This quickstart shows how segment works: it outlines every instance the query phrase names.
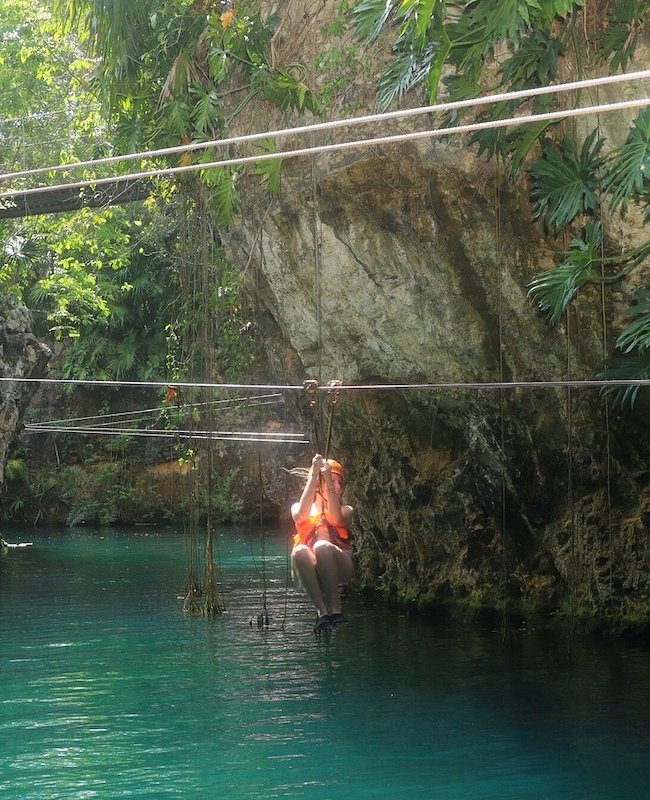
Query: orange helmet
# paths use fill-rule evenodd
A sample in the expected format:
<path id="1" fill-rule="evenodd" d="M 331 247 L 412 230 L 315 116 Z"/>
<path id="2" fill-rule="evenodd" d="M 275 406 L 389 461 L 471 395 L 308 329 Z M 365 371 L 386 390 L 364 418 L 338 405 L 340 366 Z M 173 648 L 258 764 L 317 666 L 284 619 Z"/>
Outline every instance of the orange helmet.
<path id="1" fill-rule="evenodd" d="M 342 480 L 344 477 L 344 470 L 342 465 L 337 461 L 333 459 L 327 459 L 327 462 L 329 465 L 332 473 L 338 474 Z"/>

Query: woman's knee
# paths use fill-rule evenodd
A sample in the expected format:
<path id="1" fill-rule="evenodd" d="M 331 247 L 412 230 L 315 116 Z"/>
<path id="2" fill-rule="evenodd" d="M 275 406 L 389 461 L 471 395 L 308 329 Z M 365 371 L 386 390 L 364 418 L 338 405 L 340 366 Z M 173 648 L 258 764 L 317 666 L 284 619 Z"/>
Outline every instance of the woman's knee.
<path id="1" fill-rule="evenodd" d="M 292 564 L 297 566 L 313 564 L 314 560 L 314 556 L 310 548 L 303 544 L 299 544 L 293 548 L 291 555 L 291 560 Z"/>
<path id="2" fill-rule="evenodd" d="M 336 552 L 338 548 L 332 542 L 325 540 L 319 540 L 313 543 L 313 551 L 316 561 L 322 560 L 324 558 L 330 559 L 335 557 Z"/>

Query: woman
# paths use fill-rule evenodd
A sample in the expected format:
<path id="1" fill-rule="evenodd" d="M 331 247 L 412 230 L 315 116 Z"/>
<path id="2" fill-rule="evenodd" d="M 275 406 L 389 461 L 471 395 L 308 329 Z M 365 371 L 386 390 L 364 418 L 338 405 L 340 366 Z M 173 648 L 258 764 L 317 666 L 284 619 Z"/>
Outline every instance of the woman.
<path id="1" fill-rule="evenodd" d="M 344 486 L 343 468 L 340 463 L 317 454 L 313 458 L 307 481 L 299 501 L 292 505 L 291 512 L 295 526 L 294 547 L 291 555 L 292 571 L 295 581 L 302 586 L 317 609 L 318 615 L 314 630 L 318 632 L 330 625 L 344 623 L 346 619 L 341 610 L 340 586 L 347 584 L 353 575 L 354 569 L 350 548 L 350 528 L 353 508 L 340 502 Z"/>

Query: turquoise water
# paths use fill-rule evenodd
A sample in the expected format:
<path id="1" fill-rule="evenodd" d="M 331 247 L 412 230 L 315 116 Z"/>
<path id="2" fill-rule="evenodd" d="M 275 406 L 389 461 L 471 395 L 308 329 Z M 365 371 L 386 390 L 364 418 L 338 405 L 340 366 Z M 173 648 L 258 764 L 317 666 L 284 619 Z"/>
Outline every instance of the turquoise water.
<path id="1" fill-rule="evenodd" d="M 286 581 L 286 548 L 281 536 L 266 537 L 266 570 L 271 629 L 262 631 L 248 623 L 261 609 L 263 587 L 259 534 L 235 529 L 222 532 L 219 549 L 227 614 L 220 618 L 188 618 L 180 612 L 185 579 L 185 543 L 181 534 L 139 528 L 128 531 L 64 531 L 11 533 L 14 540 L 27 537 L 35 546 L 0 555 L 0 798 L 46 800 L 94 798 L 173 798 L 238 800 L 246 798 L 407 798 L 411 800 L 647 800 L 650 796 L 650 653 L 645 649 L 583 642 L 566 643 L 549 635 L 522 633 L 505 646 L 495 630 L 424 623 L 366 607 L 355 597 L 346 602 L 350 621 L 328 638 L 313 636 L 309 604 Z"/>

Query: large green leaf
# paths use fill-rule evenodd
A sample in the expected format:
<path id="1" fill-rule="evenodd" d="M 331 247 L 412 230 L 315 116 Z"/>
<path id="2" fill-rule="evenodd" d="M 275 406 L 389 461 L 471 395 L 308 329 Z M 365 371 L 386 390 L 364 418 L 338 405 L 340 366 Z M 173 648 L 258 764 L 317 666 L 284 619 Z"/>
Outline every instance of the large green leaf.
<path id="1" fill-rule="evenodd" d="M 239 210 L 240 198 L 237 186 L 239 174 L 237 170 L 225 168 L 211 168 L 204 171 L 202 175 L 203 179 L 212 190 L 211 196 L 218 224 L 227 227 L 231 224 L 234 214 Z"/>
<path id="2" fill-rule="evenodd" d="M 502 65 L 501 70 L 504 82 L 509 84 L 511 90 L 541 86 L 549 84 L 557 79 L 558 59 L 564 51 L 563 43 L 556 37 L 543 30 L 535 30 L 523 38 L 520 45 Z"/>
<path id="3" fill-rule="evenodd" d="M 607 169 L 603 185 L 605 190 L 611 194 L 611 207 L 613 211 L 620 206 L 625 207 L 630 199 L 636 195 L 649 194 L 650 180 L 650 106 L 640 111 L 624 145 L 614 151 Z"/>
<path id="4" fill-rule="evenodd" d="M 583 6 L 583 0 L 539 0 L 539 5 L 544 18 L 549 21 L 553 21 L 557 18 L 563 18 L 569 15 L 574 8 L 578 8 Z"/>
<path id="5" fill-rule="evenodd" d="M 574 140 L 566 136 L 560 148 L 552 143 L 545 143 L 543 147 L 543 155 L 533 163 L 530 170 L 533 180 L 531 195 L 535 203 L 533 211 L 534 218 L 544 215 L 544 221 L 547 228 L 556 233 L 569 224 L 579 214 L 595 211 L 599 206 L 598 191 L 598 171 L 605 161 L 599 156 L 603 143 L 602 139 L 596 140 L 596 128 L 586 139 L 579 154 Z"/>
<path id="6" fill-rule="evenodd" d="M 479 26 L 484 26 L 486 39 L 493 43 L 498 41 L 507 40 L 518 42 L 523 33 L 531 26 L 531 13 L 542 11 L 538 0 L 486 0 L 475 0 L 468 3 L 469 13 Z"/>
<path id="7" fill-rule="evenodd" d="M 393 8 L 398 0 L 363 0 L 354 6 L 352 11 L 355 29 L 358 36 L 362 39 L 372 42 L 377 39 Z"/>
<path id="8" fill-rule="evenodd" d="M 215 88 L 209 91 L 199 85 L 193 87 L 191 92 L 195 99 L 195 104 L 192 110 L 191 115 L 195 133 L 201 136 L 209 135 L 212 139 L 217 130 L 221 127 L 222 116 L 220 110 L 220 102 Z"/>
<path id="9" fill-rule="evenodd" d="M 609 60 L 610 72 L 625 71 L 633 58 L 638 43 L 639 35 L 642 31 L 650 9 L 650 0 L 617 0 L 612 4 L 605 23 L 597 33 L 594 39 L 598 47 L 597 58 L 603 61 Z"/>
<path id="10" fill-rule="evenodd" d="M 271 197 L 280 195 L 282 159 L 279 157 L 276 159 L 267 159 L 256 164 L 253 171 L 259 176 L 262 184 Z M 268 154 L 277 152 L 277 146 L 276 141 L 272 138 L 258 141 L 256 145 L 263 153 Z"/>
<path id="11" fill-rule="evenodd" d="M 591 222 L 586 227 L 584 239 L 572 239 L 571 248 L 565 261 L 554 269 L 543 273 L 534 279 L 529 285 L 529 294 L 536 303 L 542 312 L 546 314 L 548 323 L 553 326 L 557 324 L 582 285 L 590 279 L 593 262 L 597 258 L 602 238 L 601 223 Z"/>
<path id="12" fill-rule="evenodd" d="M 613 380 L 650 380 L 650 353 L 646 350 L 642 355 L 620 356 L 614 356 L 607 360 L 605 367 L 598 377 Z M 615 403 L 623 407 L 633 407 L 641 387 L 638 384 L 634 385 L 605 387 L 603 394 L 615 394 Z"/>
<path id="13" fill-rule="evenodd" d="M 617 339 L 616 347 L 627 355 L 633 351 L 640 355 L 650 349 L 650 287 L 645 287 L 637 292 L 634 304 L 624 313 L 628 317 L 633 317 L 632 321 L 626 326 Z"/>

